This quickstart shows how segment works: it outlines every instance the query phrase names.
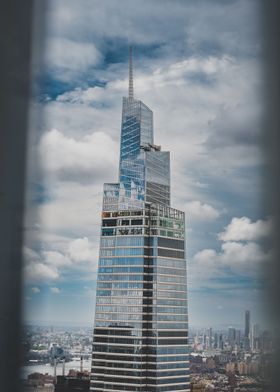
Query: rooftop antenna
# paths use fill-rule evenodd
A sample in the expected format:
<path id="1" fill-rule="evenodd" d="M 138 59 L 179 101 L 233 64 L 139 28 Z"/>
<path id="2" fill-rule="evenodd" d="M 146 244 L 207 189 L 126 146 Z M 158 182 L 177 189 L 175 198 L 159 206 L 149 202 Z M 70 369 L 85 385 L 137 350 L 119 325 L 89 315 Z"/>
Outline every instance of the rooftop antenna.
<path id="1" fill-rule="evenodd" d="M 130 46 L 129 49 L 129 98 L 132 99 L 133 99 L 133 71 L 132 54 L 132 46 Z"/>

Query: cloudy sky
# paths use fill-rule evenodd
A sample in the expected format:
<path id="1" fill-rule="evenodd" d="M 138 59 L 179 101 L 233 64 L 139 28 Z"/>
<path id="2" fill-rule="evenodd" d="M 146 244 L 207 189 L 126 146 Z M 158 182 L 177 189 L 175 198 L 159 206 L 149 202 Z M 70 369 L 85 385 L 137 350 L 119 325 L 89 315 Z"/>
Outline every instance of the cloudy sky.
<path id="1" fill-rule="evenodd" d="M 35 95 L 32 111 L 26 226 L 25 260 L 25 320 L 31 323 L 66 324 L 92 324 L 93 320 L 103 182 L 117 181 L 122 96 L 127 96 L 128 80 L 127 76 L 128 46 L 133 44 L 134 54 L 135 96 L 145 102 L 154 112 L 155 142 L 171 152 L 172 188 L 172 206 L 186 212 L 190 326 L 214 326 L 243 325 L 245 309 L 251 309 L 253 320 L 262 322 L 264 317 L 260 310 L 265 301 L 263 294 L 264 283 L 262 269 L 269 265 L 271 254 L 268 237 L 271 227 L 270 212 L 261 207 L 261 171 L 264 164 L 260 147 L 261 125 L 261 43 L 258 1 L 239 0 L 123 0 L 87 1 L 55 0 L 48 3 L 43 65 L 34 64 L 34 87 Z"/>

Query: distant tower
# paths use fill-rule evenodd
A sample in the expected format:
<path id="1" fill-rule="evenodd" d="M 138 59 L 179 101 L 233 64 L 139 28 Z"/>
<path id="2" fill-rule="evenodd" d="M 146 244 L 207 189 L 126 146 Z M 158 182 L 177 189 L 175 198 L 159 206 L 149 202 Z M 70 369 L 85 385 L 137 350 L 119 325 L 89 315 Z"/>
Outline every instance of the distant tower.
<path id="1" fill-rule="evenodd" d="M 212 349 L 213 345 L 212 339 L 213 335 L 213 332 L 212 327 L 210 327 L 208 333 L 209 333 L 208 337 L 209 335 L 209 348 Z"/>
<path id="2" fill-rule="evenodd" d="M 222 350 L 224 349 L 224 345 L 223 336 L 221 333 L 219 336 L 218 348 Z"/>
<path id="3" fill-rule="evenodd" d="M 219 334 L 215 333 L 214 338 L 214 348 L 217 349 L 218 347 L 218 335 Z"/>
<path id="4" fill-rule="evenodd" d="M 238 348 L 242 347 L 241 346 L 241 332 L 240 330 L 236 330 L 236 343 Z"/>
<path id="5" fill-rule="evenodd" d="M 244 342 L 244 347 L 246 351 L 249 351 L 250 349 L 250 312 L 251 311 L 247 310 L 245 312 L 245 325 Z"/>
<path id="6" fill-rule="evenodd" d="M 203 347 L 204 349 L 207 348 L 207 336 L 205 332 L 203 335 L 203 340 L 202 344 L 203 342 Z"/>
<path id="7" fill-rule="evenodd" d="M 253 327 L 252 339 L 252 343 L 251 345 L 253 349 L 259 349 L 260 332 L 260 328 L 258 324 L 255 324 Z"/>
<path id="8" fill-rule="evenodd" d="M 228 330 L 228 341 L 229 345 L 233 348 L 235 344 L 236 340 L 236 332 L 235 328 L 230 327 Z"/>

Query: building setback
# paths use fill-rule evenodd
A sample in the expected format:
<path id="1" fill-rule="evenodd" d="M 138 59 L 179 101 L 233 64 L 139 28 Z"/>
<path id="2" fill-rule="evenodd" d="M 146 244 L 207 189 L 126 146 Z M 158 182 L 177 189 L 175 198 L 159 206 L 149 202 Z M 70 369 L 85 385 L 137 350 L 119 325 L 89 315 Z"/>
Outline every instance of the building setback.
<path id="1" fill-rule="evenodd" d="M 188 324 L 185 246 L 185 213 L 170 206 L 170 161 L 169 152 L 162 151 L 160 146 L 154 145 L 153 124 L 153 112 L 141 101 L 134 98 L 133 88 L 132 51 L 130 48 L 129 71 L 129 95 L 123 99 L 119 172 L 119 183 L 104 184 L 100 249 L 97 285 L 91 377 L 91 391 L 99 392 L 112 391 L 141 391 L 150 392 L 189 391 Z"/>

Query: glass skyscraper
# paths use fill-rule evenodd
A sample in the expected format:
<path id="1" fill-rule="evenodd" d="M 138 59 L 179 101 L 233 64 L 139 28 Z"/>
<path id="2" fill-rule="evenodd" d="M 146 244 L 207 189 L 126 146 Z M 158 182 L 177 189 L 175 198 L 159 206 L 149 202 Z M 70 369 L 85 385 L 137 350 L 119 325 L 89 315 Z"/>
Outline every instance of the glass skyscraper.
<path id="1" fill-rule="evenodd" d="M 93 344 L 91 384 L 91 391 L 101 392 L 110 391 L 142 391 L 148 392 L 189 391 L 188 326 L 185 245 L 185 213 L 170 206 L 170 159 L 169 152 L 161 151 L 161 147 L 154 144 L 153 125 L 153 112 L 141 101 L 133 97 L 132 53 L 130 49 L 129 72 L 129 95 L 123 99 L 120 152 L 119 175 L 118 183 L 104 183 L 102 221 Z"/>
<path id="2" fill-rule="evenodd" d="M 244 342 L 244 347 L 246 351 L 249 351 L 250 349 L 250 312 L 251 311 L 247 310 L 245 312 L 245 325 Z"/>

